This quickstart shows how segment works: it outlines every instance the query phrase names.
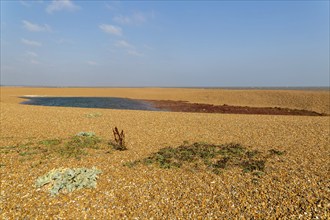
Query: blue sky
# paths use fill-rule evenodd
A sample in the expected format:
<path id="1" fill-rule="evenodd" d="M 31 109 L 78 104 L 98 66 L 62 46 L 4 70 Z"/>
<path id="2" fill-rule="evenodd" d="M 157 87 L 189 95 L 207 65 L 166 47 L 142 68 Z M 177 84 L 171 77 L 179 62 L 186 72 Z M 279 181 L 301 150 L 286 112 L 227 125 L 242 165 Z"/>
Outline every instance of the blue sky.
<path id="1" fill-rule="evenodd" d="M 173 1 L 75 1 L 71 0 L 53 1 L 1 1 L 1 85 L 84 86 L 163 86 L 167 87 L 188 86 L 214 87 L 241 86 L 329 86 L 329 1 Z"/>

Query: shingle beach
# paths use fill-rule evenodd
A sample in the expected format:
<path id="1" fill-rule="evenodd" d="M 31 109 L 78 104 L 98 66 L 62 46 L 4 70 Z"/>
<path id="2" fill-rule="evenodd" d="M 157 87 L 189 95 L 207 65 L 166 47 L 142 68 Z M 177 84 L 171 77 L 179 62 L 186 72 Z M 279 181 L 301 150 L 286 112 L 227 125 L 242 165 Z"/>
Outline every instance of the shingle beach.
<path id="1" fill-rule="evenodd" d="M 326 90 L 236 90 L 210 89 L 149 88 L 47 88 L 1 87 L 1 104 L 0 171 L 1 176 L 0 219 L 254 219 L 330 219 L 330 116 L 256 115 L 205 113 L 168 112 L 35 106 L 20 104 L 23 95 L 56 96 L 120 97 L 138 99 L 185 101 L 205 104 L 262 107 L 278 107 L 313 111 L 330 115 L 330 93 Z M 139 164 L 132 167 L 123 165 L 145 158 L 165 147 L 179 147 L 182 143 L 197 143 L 215 144 L 238 143 L 248 149 L 263 152 L 275 149 L 284 154 L 271 156 L 265 164 L 265 170 L 258 176 L 243 171 L 238 167 L 228 168 L 217 174 L 201 169 L 187 166 L 180 168 L 163 169 L 155 165 Z M 36 179 L 52 170 L 61 168 L 94 167 L 102 171 L 98 176 L 96 188 L 90 189 L 80 189 L 70 193 L 63 192 L 56 196 L 50 196 L 46 187 L 40 188 L 35 187 Z M 87 148 L 81 157 L 62 157 L 52 149 L 44 150 L 50 147 L 57 148 L 63 145 L 46 146 L 47 140 L 59 140 L 61 143 L 80 132 L 92 132 L 102 140 L 97 149 Z M 125 131 L 127 151 L 117 151 L 110 148 L 107 143 L 113 139 L 112 130 L 115 126 Z"/>

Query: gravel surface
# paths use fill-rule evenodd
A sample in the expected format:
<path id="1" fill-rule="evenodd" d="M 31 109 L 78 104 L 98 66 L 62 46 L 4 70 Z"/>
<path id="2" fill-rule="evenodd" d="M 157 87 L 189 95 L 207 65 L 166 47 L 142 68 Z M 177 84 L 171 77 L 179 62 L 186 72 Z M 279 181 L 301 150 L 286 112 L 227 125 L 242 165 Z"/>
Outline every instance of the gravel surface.
<path id="1" fill-rule="evenodd" d="M 330 219 L 330 117 L 223 114 L 167 112 L 53 107 L 20 105 L 21 100 L 16 96 L 29 95 L 70 96 L 107 96 L 146 99 L 180 100 L 221 105 L 226 104 L 237 105 L 278 107 L 310 110 L 329 114 L 329 91 L 242 91 L 194 89 L 119 89 L 23 88 L 1 87 L 1 107 L 0 172 L 1 178 L 0 219 L 152 219 L 217 219 L 250 218 L 272 219 L 276 218 L 293 219 Z M 139 165 L 129 168 L 124 163 L 145 158 L 167 146 L 175 147 L 184 143 L 204 142 L 218 144 L 234 142 L 239 143 L 250 149 L 264 151 L 275 149 L 286 153 L 282 155 L 276 155 L 268 160 L 263 175 L 257 176 L 243 172 L 239 168 L 227 169 L 218 175 L 193 168 L 164 169 L 154 166 Z M 52 170 L 60 168 L 95 167 L 103 172 L 99 174 L 96 189 L 82 189 L 69 193 L 61 193 L 57 196 L 50 196 L 47 189 L 34 187 L 36 179 Z M 80 132 L 92 132 L 102 140 L 98 149 L 85 148 L 87 154 L 78 159 L 74 157 L 62 157 L 55 153 L 58 146 L 39 146 L 41 142 L 50 139 L 66 140 Z M 112 138 L 112 130 L 115 126 L 124 130 L 128 151 L 117 151 L 110 149 L 106 142 Z"/>

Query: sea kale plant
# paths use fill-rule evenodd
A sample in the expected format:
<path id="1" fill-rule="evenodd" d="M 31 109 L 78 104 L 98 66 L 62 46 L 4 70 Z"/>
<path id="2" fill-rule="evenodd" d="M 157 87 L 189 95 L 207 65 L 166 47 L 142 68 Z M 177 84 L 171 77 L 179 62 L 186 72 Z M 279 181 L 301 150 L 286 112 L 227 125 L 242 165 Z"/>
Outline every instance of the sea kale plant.
<path id="1" fill-rule="evenodd" d="M 68 193 L 72 192 L 79 189 L 86 188 L 96 188 L 96 181 L 98 177 L 98 174 L 102 173 L 101 171 L 93 167 L 92 169 L 82 168 L 64 168 L 54 169 L 42 176 L 38 177 L 35 183 L 36 188 L 40 188 L 49 184 L 50 188 L 49 193 L 53 196 L 59 195 L 60 191 Z"/>

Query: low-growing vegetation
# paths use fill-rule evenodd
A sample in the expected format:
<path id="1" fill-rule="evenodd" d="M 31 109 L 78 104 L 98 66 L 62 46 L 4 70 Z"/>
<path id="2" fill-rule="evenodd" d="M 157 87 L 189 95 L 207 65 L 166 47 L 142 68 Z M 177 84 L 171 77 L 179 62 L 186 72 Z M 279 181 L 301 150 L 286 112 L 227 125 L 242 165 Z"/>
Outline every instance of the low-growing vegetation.
<path id="1" fill-rule="evenodd" d="M 80 157 L 87 154 L 85 150 L 83 149 L 99 149 L 99 145 L 98 145 L 101 141 L 101 139 L 91 132 L 79 132 L 79 133 L 73 136 L 68 139 L 63 141 L 63 144 L 51 150 L 58 152 L 57 153 L 62 156 L 67 158 L 71 157 L 74 157 L 78 159 L 82 158 Z"/>
<path id="2" fill-rule="evenodd" d="M 264 172 L 267 159 L 274 154 L 275 151 L 277 152 L 276 155 L 281 155 L 282 152 L 275 150 L 267 154 L 254 150 L 249 149 L 244 147 L 240 144 L 236 144 L 234 143 L 218 145 L 203 143 L 195 143 L 191 145 L 184 144 L 176 148 L 170 147 L 163 148 L 144 159 L 131 162 L 124 163 L 125 166 L 132 167 L 138 164 L 146 164 L 144 165 L 154 164 L 161 168 L 177 168 L 184 167 L 189 168 L 193 167 L 198 168 L 204 168 L 211 171 L 216 174 L 220 174 L 222 170 L 233 167 L 237 167 L 241 168 L 243 172 Z"/>
<path id="3" fill-rule="evenodd" d="M 95 112 L 97 113 L 92 113 L 86 114 L 84 115 L 88 118 L 93 118 L 100 117 L 103 115 L 101 113 Z"/>
<path id="4" fill-rule="evenodd" d="M 102 173 L 101 171 L 93 167 L 92 169 L 82 168 L 64 168 L 54 169 L 42 176 L 38 177 L 35 183 L 36 188 L 40 188 L 49 184 L 49 192 L 52 196 L 56 196 L 61 192 L 65 193 L 69 193 L 79 189 L 86 188 L 96 188 L 96 181 L 98 177 L 98 174 Z"/>
<path id="5" fill-rule="evenodd" d="M 11 146 L 0 146 L 0 154 L 6 154 L 12 152 L 10 151 L 15 151 L 17 147 L 18 146 L 14 146 L 10 145 Z"/>
<path id="6" fill-rule="evenodd" d="M 277 150 L 273 149 L 270 149 L 269 152 L 271 155 L 282 155 L 286 152 Z"/>
<path id="7" fill-rule="evenodd" d="M 79 148 L 89 148 L 98 149 L 99 147 L 98 145 L 101 141 L 101 139 L 93 134 L 94 133 L 90 133 L 82 134 L 80 133 L 76 135 L 70 138 L 70 139 L 66 144 L 67 146 L 71 146 Z"/>
<path id="8" fill-rule="evenodd" d="M 127 149 L 125 139 L 124 131 L 119 132 L 118 128 L 116 126 L 113 131 L 114 140 L 110 140 L 107 144 L 105 140 L 103 140 L 92 132 L 80 132 L 68 138 L 64 139 L 57 139 L 59 138 L 42 140 L 35 143 L 29 142 L 24 144 L 20 144 L 9 146 L 4 146 L 0 147 L 0 154 L 17 153 L 22 157 L 31 156 L 38 154 L 42 154 L 43 156 L 48 157 L 54 153 L 63 157 L 68 158 L 72 158 L 81 159 L 81 157 L 88 154 L 86 150 L 88 149 L 99 150 L 106 150 L 106 153 L 110 153 L 112 149 L 122 151 Z"/>
<path id="9" fill-rule="evenodd" d="M 40 141 L 39 144 L 46 146 L 56 146 L 60 144 L 61 142 L 61 140 L 59 139 L 48 139 L 46 140 Z"/>
<path id="10" fill-rule="evenodd" d="M 41 154 L 48 157 L 50 155 L 55 153 L 56 154 L 67 158 L 72 157 L 78 159 L 82 156 L 87 154 L 86 149 L 100 149 L 102 143 L 102 139 L 98 137 L 92 132 L 80 132 L 75 135 L 65 139 L 48 139 L 40 141 L 36 143 L 30 142 L 26 144 L 19 144 L 11 146 L 4 146 L 0 147 L 0 153 L 6 154 L 11 153 L 16 153 L 23 157 L 32 156 L 37 154 Z"/>

